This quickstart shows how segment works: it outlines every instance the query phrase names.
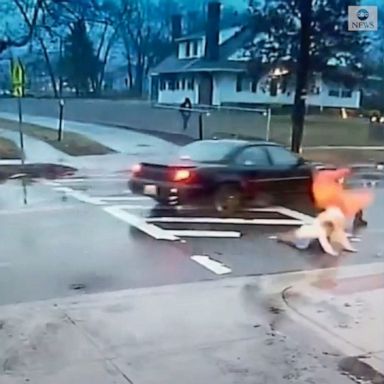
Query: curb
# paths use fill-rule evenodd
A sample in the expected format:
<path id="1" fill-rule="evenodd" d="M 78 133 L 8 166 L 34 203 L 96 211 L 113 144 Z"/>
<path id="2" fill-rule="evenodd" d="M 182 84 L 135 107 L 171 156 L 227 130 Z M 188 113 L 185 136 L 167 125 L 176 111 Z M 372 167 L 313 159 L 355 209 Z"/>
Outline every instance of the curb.
<path id="1" fill-rule="evenodd" d="M 375 384 L 384 384 L 384 374 L 383 361 L 376 356 L 372 356 L 371 352 L 364 349 L 358 346 L 341 336 L 335 331 L 331 330 L 308 315 L 299 310 L 291 302 L 291 297 L 297 297 L 305 301 L 313 301 L 313 297 L 316 296 L 316 302 L 324 301 L 330 296 L 311 286 L 308 281 L 302 284 L 297 284 L 289 286 L 281 291 L 281 299 L 288 316 L 293 320 L 314 331 L 320 337 L 337 350 L 341 352 L 344 356 L 339 363 L 339 368 L 344 374 L 349 376 L 354 380 L 367 380 Z M 359 373 L 362 369 L 366 373 L 363 375 Z M 354 364 L 349 363 L 353 360 Z"/>

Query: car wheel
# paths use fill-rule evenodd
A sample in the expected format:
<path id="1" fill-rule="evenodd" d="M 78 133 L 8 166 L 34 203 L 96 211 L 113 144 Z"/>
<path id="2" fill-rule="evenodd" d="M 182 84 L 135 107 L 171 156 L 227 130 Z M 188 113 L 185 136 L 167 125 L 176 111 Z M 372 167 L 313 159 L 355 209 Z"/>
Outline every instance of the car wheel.
<path id="1" fill-rule="evenodd" d="M 239 210 L 242 204 L 242 195 L 240 190 L 238 187 L 230 185 L 224 185 L 219 187 L 214 196 L 214 205 L 217 212 L 225 216 L 230 215 L 234 213 Z"/>

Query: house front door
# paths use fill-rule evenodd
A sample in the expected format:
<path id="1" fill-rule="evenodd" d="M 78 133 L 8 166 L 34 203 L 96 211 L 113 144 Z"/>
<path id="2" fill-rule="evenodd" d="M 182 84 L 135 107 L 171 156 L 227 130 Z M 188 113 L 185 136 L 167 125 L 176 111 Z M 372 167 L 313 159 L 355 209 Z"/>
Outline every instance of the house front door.
<path id="1" fill-rule="evenodd" d="M 212 105 L 213 93 L 213 79 L 210 73 L 205 73 L 201 75 L 199 83 L 199 104 L 202 105 Z"/>

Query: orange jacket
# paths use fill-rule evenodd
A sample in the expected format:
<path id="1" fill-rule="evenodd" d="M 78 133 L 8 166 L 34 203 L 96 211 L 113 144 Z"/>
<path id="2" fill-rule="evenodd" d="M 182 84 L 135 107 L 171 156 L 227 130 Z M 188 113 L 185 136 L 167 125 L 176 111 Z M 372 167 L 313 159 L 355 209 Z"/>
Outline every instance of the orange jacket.
<path id="1" fill-rule="evenodd" d="M 345 190 L 343 185 L 340 181 L 348 175 L 350 174 L 350 170 L 345 168 L 342 169 L 318 171 L 314 176 L 312 191 L 317 208 L 324 210 L 330 207 L 336 207 L 340 208 L 347 218 L 353 218 L 356 214 L 356 213 L 365 208 L 372 202 L 373 196 L 371 192 L 364 190 Z"/>

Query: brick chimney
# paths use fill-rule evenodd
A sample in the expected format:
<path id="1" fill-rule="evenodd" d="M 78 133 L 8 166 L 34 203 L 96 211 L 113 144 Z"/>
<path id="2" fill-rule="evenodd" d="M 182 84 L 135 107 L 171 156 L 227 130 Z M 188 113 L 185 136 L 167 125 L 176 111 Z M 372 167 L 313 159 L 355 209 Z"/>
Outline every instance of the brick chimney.
<path id="1" fill-rule="evenodd" d="M 214 1 L 209 3 L 208 4 L 208 8 L 206 24 L 206 40 L 205 55 L 206 59 L 211 61 L 215 61 L 219 59 L 219 39 L 220 29 L 221 7 L 221 3 Z"/>
<path id="2" fill-rule="evenodd" d="M 172 38 L 172 42 L 175 42 L 175 40 L 181 37 L 182 33 L 182 16 L 179 14 L 174 14 L 176 15 L 172 15 L 171 24 L 172 22 L 171 28 Z"/>

